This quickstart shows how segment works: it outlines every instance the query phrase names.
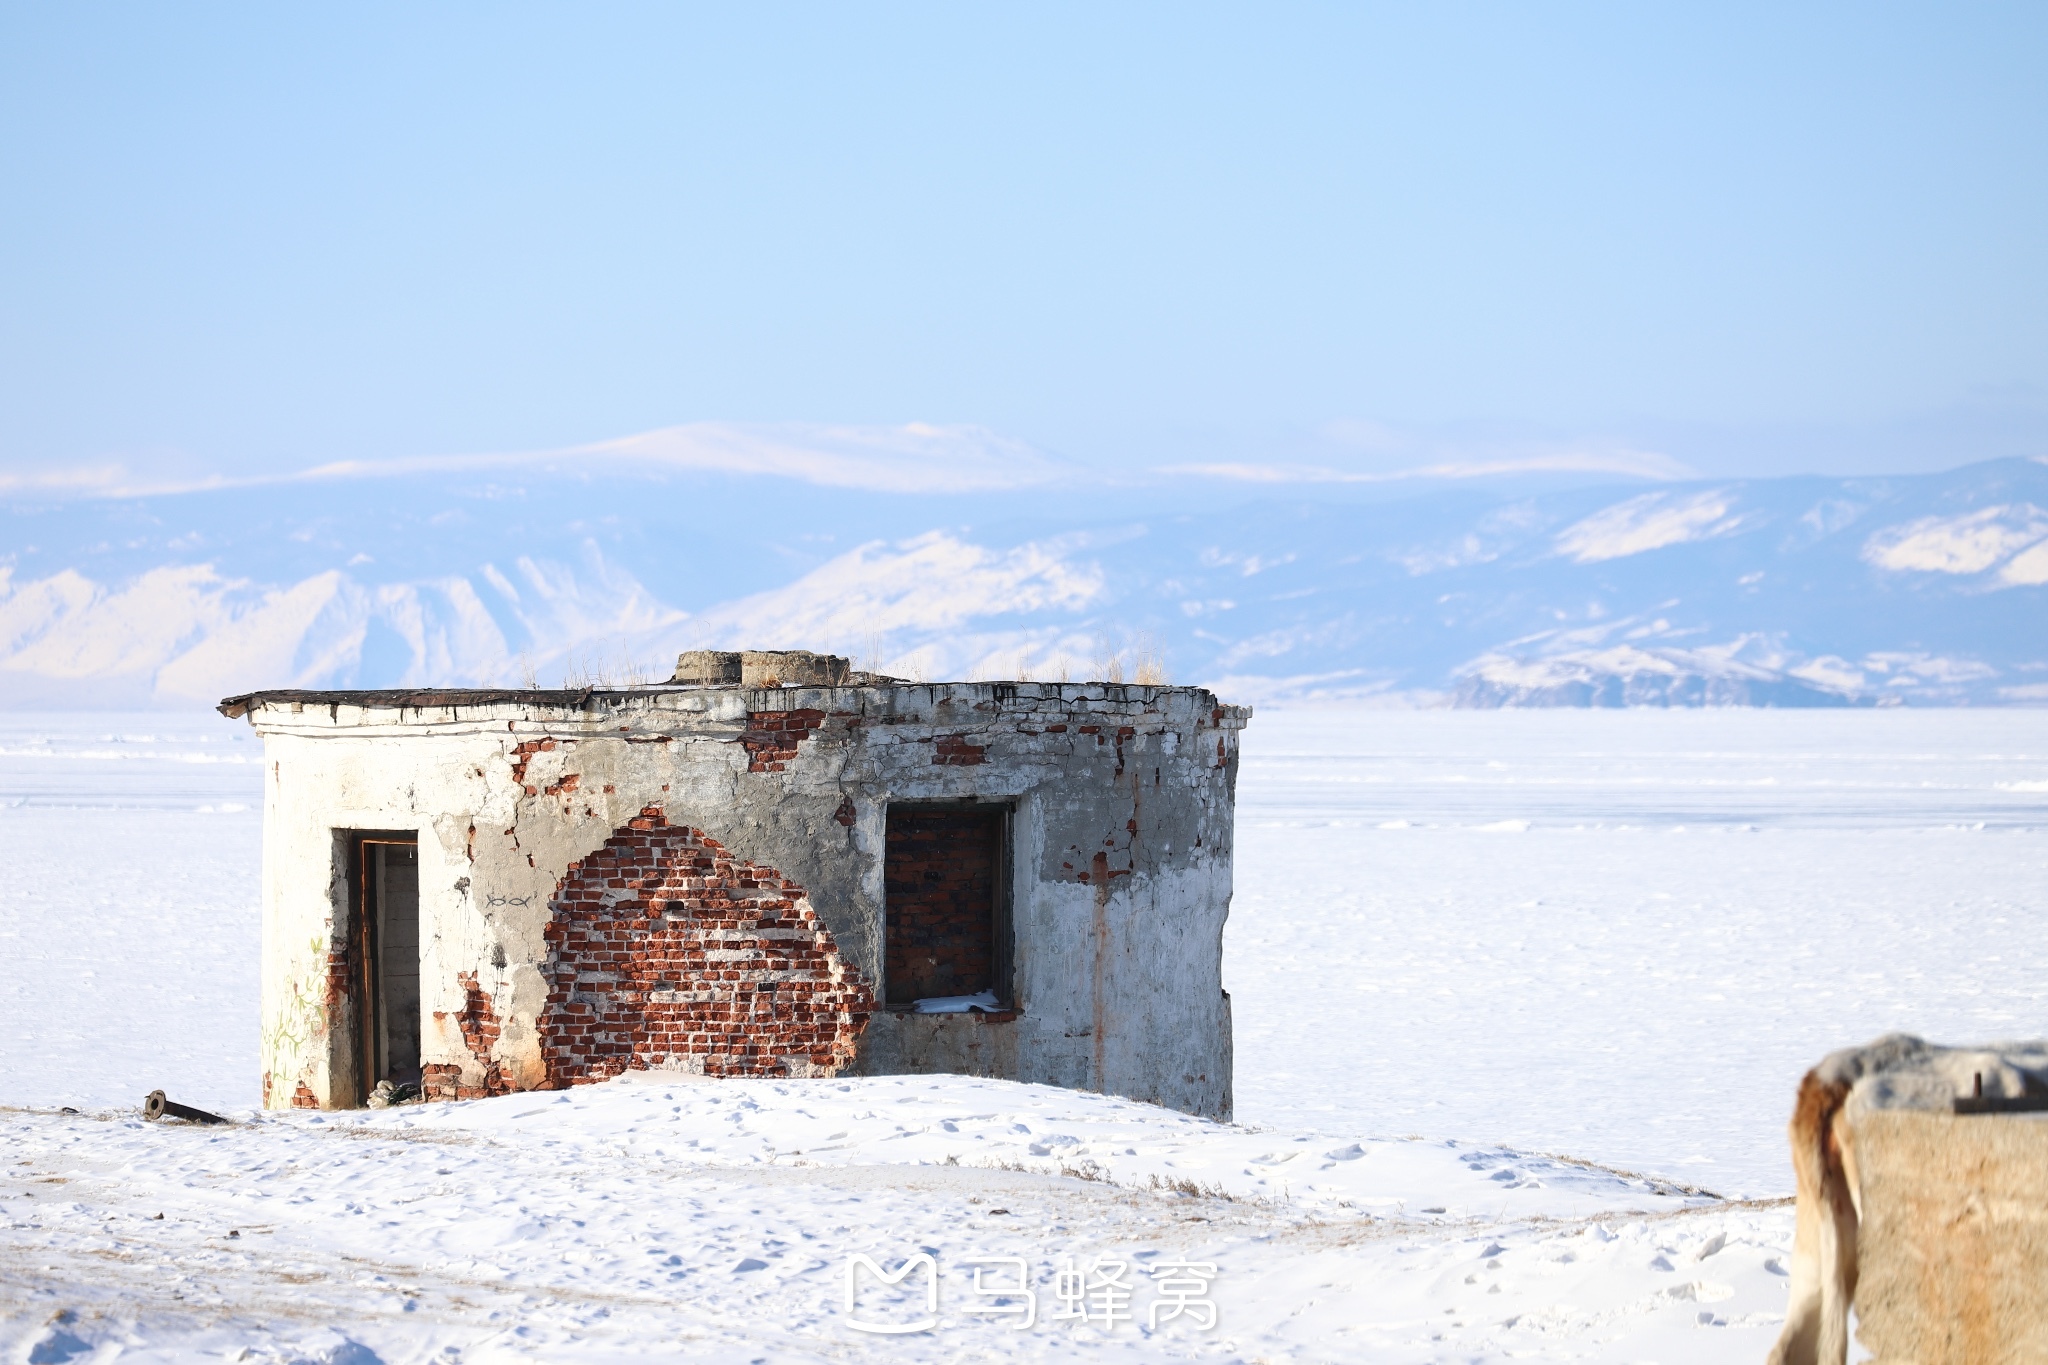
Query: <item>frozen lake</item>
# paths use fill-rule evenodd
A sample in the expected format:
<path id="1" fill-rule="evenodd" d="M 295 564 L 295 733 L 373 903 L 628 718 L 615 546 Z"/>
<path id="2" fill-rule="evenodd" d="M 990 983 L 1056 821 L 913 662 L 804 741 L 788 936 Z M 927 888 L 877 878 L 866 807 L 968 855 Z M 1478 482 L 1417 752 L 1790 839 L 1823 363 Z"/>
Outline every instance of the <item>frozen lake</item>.
<path id="1" fill-rule="evenodd" d="M 1589 1157 L 1745 1195 L 1789 1190 L 1781 1130 L 1798 1074 L 1826 1050 L 1898 1028 L 1952 1041 L 2048 1034 L 2040 944 L 2048 924 L 2048 711 L 1391 712 L 1329 709 L 1264 712 L 1246 733 L 1239 799 L 1237 894 L 1224 961 L 1236 1019 L 1239 1120 L 1335 1133 L 1428 1134 Z M 158 1086 L 203 1105 L 255 1103 L 260 749 L 244 726 L 211 716 L 15 715 L 0 716 L 0 1104 L 121 1105 Z"/>
<path id="2" fill-rule="evenodd" d="M 1800 1074 L 1826 1051 L 1896 1029 L 1951 1041 L 2048 1034 L 2048 711 L 1270 712 L 1247 729 L 1240 783 L 1238 881 L 1224 967 L 1236 1008 L 1239 1116 L 1243 1121 L 1493 1141 L 1649 1169 L 1735 1195 L 1790 1192 L 1783 1128 Z"/>

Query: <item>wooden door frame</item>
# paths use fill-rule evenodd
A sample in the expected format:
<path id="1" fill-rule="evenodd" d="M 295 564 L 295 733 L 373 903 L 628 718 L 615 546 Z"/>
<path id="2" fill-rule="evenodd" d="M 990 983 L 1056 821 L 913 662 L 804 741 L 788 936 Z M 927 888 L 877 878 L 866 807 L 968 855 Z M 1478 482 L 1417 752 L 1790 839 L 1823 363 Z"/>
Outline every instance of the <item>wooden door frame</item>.
<path id="1" fill-rule="evenodd" d="M 399 830 L 348 830 L 348 856 L 349 922 L 347 939 L 352 966 L 349 985 L 354 1017 L 354 1106 L 365 1106 L 376 1083 L 381 1060 L 382 1001 L 381 964 L 381 922 L 384 910 L 374 891 L 368 872 L 368 850 L 374 847 L 403 846 L 418 850 L 419 832 Z"/>

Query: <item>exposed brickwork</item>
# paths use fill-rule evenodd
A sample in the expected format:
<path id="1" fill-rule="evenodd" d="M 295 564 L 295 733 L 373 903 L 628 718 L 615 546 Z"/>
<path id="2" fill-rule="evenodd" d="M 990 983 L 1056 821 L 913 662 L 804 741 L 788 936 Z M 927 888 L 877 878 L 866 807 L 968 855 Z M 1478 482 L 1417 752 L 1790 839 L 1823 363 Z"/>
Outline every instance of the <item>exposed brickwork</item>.
<path id="1" fill-rule="evenodd" d="M 813 709 L 799 709 L 786 711 L 748 713 L 748 730 L 741 735 L 741 742 L 749 754 L 749 772 L 781 772 L 796 755 L 800 744 L 819 729 L 825 718 L 824 711 Z"/>
<path id="2" fill-rule="evenodd" d="M 421 1091 L 430 1099 L 467 1099 L 509 1093 L 510 1088 L 492 1055 L 501 1030 L 489 994 L 481 989 L 476 973 L 461 972 L 457 978 L 465 993 L 465 1007 L 454 1016 L 467 1051 L 482 1070 L 481 1084 L 463 1084 L 463 1066 L 446 1063 L 424 1065 Z M 447 1011 L 434 1011 L 434 1017 L 441 1021 L 450 1017 Z"/>
<path id="3" fill-rule="evenodd" d="M 941 735 L 934 739 L 934 764 L 942 766 L 970 766 L 984 764 L 986 757 L 986 747 L 969 744 L 963 735 Z"/>
<path id="4" fill-rule="evenodd" d="M 889 811 L 885 860 L 886 931 L 885 972 L 889 1004 L 907 1004 L 925 998 L 974 994 L 992 987 L 995 958 L 995 908 L 1003 811 L 922 810 L 898 807 Z"/>
<path id="5" fill-rule="evenodd" d="M 1093 736 L 1098 746 L 1114 742 L 1116 761 L 1114 776 L 1121 776 L 1125 770 L 1125 744 L 1139 733 L 1133 726 L 1118 726 L 1112 734 L 1105 734 L 1103 726 L 1092 724 L 1076 726 L 1076 734 Z M 1065 729 L 1061 726 L 1049 727 L 1049 731 Z"/>
<path id="6" fill-rule="evenodd" d="M 357 975 L 352 936 L 347 921 L 332 924 L 320 977 L 321 1006 L 314 1029 L 315 1039 L 322 1043 L 328 1042 L 337 1028 L 353 1029 L 361 1024 L 355 1016 L 357 1001 L 355 985 Z M 320 1103 L 306 1083 L 300 1079 L 290 1101 L 294 1108 L 320 1108 Z M 264 1080 L 264 1095 L 267 1104 L 272 1086 L 272 1078 L 266 1073 Z"/>
<path id="7" fill-rule="evenodd" d="M 556 750 L 557 742 L 552 738 L 522 741 L 514 748 L 512 756 L 512 769 L 514 781 L 521 786 L 527 796 L 539 795 L 538 787 L 526 785 L 525 780 L 527 768 L 535 754 Z"/>
<path id="8" fill-rule="evenodd" d="M 316 1027 L 316 1034 L 323 1042 L 331 1039 L 333 1030 L 339 1026 L 354 1027 L 354 991 L 355 971 L 351 940 L 344 925 L 335 925 L 340 937 L 331 939 L 325 956 L 321 1021 Z M 319 1102 L 302 1079 L 298 1084 L 292 1100 L 294 1108 L 320 1108 Z"/>
<path id="9" fill-rule="evenodd" d="M 809 908 L 804 889 L 774 869 L 741 861 L 699 830 L 667 823 L 659 807 L 647 807 L 594 853 L 570 866 L 550 904 L 545 972 L 550 991 L 539 1024 L 541 1051 L 552 1087 L 605 1079 L 627 1069 L 698 1062 L 709 1075 L 829 1074 L 849 1062 L 873 1006 L 872 992 Z"/>
<path id="10" fill-rule="evenodd" d="M 354 977 L 352 952 L 349 938 L 344 935 L 337 941 L 331 941 L 326 957 L 324 983 L 324 1003 L 329 1021 L 340 1018 L 343 1010 L 351 1000 Z"/>
<path id="11" fill-rule="evenodd" d="M 857 811 L 850 797 L 843 797 L 834 814 L 834 819 L 843 826 L 850 828 L 856 823 Z"/>

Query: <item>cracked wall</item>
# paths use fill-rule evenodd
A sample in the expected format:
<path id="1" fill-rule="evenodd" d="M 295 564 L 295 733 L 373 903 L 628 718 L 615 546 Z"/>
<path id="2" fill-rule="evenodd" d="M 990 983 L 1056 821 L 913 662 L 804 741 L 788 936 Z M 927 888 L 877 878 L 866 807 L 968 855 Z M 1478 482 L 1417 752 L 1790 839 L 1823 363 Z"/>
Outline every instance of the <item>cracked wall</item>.
<path id="1" fill-rule="evenodd" d="M 423 1061 L 433 1093 L 466 1096 L 557 1086 L 646 1065 L 725 1074 L 803 1075 L 951 1071 L 1103 1090 L 1215 1116 L 1230 1110 L 1229 1012 L 1220 977 L 1221 936 L 1228 907 L 1237 734 L 1250 714 L 1197 689 L 1058 684 L 951 684 L 813 688 L 653 688 L 606 694 L 431 694 L 255 694 L 246 710 L 266 741 L 265 952 L 265 1103 L 282 1106 L 303 1090 L 325 1107 L 353 1102 L 347 1001 L 326 999 L 332 949 L 349 941 L 334 851 L 349 829 L 419 831 Z M 1008 880 L 1013 1015 L 918 1015 L 875 1003 L 886 998 L 884 849 L 890 802 L 1003 802 L 1013 810 Z"/>

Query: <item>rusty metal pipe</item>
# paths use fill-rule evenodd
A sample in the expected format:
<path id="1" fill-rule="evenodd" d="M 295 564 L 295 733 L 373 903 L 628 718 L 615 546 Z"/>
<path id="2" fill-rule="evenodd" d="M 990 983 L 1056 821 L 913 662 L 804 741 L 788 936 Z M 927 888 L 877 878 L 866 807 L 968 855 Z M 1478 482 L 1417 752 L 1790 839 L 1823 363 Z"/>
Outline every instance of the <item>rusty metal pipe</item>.
<path id="1" fill-rule="evenodd" d="M 228 1124 L 230 1120 L 217 1115 L 169 1100 L 161 1089 L 152 1091 L 146 1098 L 143 1107 L 143 1114 L 146 1120 L 152 1121 L 165 1117 L 176 1118 L 203 1124 Z"/>

